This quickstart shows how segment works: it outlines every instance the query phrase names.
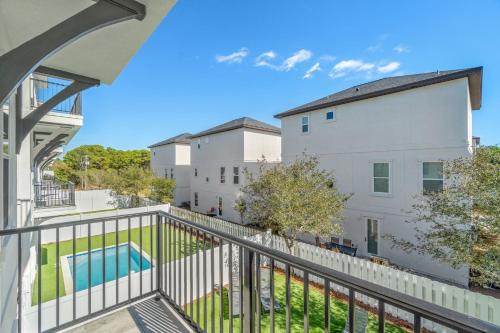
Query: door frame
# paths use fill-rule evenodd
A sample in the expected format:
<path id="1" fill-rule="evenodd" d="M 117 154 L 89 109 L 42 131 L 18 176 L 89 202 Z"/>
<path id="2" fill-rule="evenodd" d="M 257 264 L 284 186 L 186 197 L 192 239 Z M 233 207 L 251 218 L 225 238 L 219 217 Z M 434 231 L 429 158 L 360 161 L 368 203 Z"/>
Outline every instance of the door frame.
<path id="1" fill-rule="evenodd" d="M 365 237 L 366 253 L 369 255 L 377 256 L 381 256 L 380 251 L 380 241 L 381 237 L 380 236 L 381 224 L 383 219 L 379 217 L 371 216 L 365 216 Z M 377 254 L 369 252 L 368 242 L 369 238 L 368 231 L 368 220 L 376 220 L 377 222 L 377 240 L 376 238 L 377 244 Z"/>

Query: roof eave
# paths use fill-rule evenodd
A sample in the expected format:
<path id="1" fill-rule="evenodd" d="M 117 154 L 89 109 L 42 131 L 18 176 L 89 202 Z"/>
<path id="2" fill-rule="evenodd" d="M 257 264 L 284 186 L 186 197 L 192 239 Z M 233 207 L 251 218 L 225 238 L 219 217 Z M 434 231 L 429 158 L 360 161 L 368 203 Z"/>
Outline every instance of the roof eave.
<path id="1" fill-rule="evenodd" d="M 471 105 L 473 110 L 477 110 L 481 108 L 482 90 L 482 78 L 483 66 L 472 68 L 458 72 L 449 74 L 396 87 L 386 89 L 375 92 L 321 104 L 290 111 L 288 111 L 274 115 L 275 118 L 280 119 L 285 117 L 325 108 L 349 103 L 381 96 L 430 85 L 467 77 L 469 80 L 469 87 L 471 99 Z"/>
<path id="2" fill-rule="evenodd" d="M 230 127 L 223 129 L 198 133 L 188 137 L 189 139 L 193 139 L 215 134 L 226 132 L 243 128 L 250 129 L 258 130 L 264 132 L 276 134 L 280 135 L 282 131 L 278 130 L 274 130 L 266 129 L 256 126 L 246 125 L 238 125 L 236 126 Z"/>

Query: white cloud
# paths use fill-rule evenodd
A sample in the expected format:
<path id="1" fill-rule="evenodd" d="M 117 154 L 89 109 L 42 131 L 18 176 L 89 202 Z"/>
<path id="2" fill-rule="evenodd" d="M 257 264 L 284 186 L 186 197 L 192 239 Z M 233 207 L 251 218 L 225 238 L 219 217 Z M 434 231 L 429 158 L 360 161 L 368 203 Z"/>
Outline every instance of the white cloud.
<path id="1" fill-rule="evenodd" d="M 387 64 L 382 66 L 380 66 L 376 69 L 381 73 L 387 73 L 392 72 L 400 68 L 400 63 L 398 62 L 391 62 Z"/>
<path id="2" fill-rule="evenodd" d="M 219 63 L 230 63 L 228 64 L 237 63 L 241 63 L 244 58 L 249 54 L 249 50 L 248 49 L 243 47 L 239 50 L 228 55 L 217 55 L 215 60 Z"/>
<path id="3" fill-rule="evenodd" d="M 399 53 L 397 54 L 406 53 L 410 51 L 410 50 L 408 46 L 401 44 L 399 44 L 393 48 L 394 52 Z"/>
<path id="4" fill-rule="evenodd" d="M 277 66 L 270 63 L 269 60 L 275 59 L 277 55 L 276 54 L 276 53 L 272 51 L 268 51 L 261 54 L 256 58 L 255 62 L 255 66 L 258 67 L 267 67 L 271 68 L 276 69 Z"/>
<path id="5" fill-rule="evenodd" d="M 267 67 L 279 71 L 289 71 L 295 67 L 299 63 L 309 60 L 312 56 L 312 52 L 308 50 L 301 49 L 283 61 L 282 64 L 278 65 L 269 62 L 277 57 L 276 53 L 272 51 L 268 51 L 261 54 L 256 58 L 255 63 L 255 67 Z"/>
<path id="6" fill-rule="evenodd" d="M 330 78 L 337 78 L 342 77 L 352 72 L 365 72 L 373 70 L 375 66 L 373 63 L 368 63 L 358 60 L 351 59 L 349 60 L 344 60 L 339 62 L 334 66 L 329 74 Z"/>
<path id="7" fill-rule="evenodd" d="M 312 67 L 308 69 L 303 77 L 304 79 L 308 79 L 312 78 L 313 74 L 318 71 L 321 71 L 320 63 L 318 62 L 316 62 Z"/>
<path id="8" fill-rule="evenodd" d="M 336 60 L 336 57 L 329 55 L 324 55 L 319 58 L 319 60 L 322 62 L 332 62 Z"/>
<path id="9" fill-rule="evenodd" d="M 381 43 L 377 43 L 379 44 L 369 46 L 367 49 L 367 51 L 373 53 L 378 51 L 381 50 L 382 46 L 382 44 Z"/>
<path id="10" fill-rule="evenodd" d="M 290 57 L 286 59 L 280 67 L 285 71 L 288 71 L 292 69 L 299 63 L 306 61 L 310 59 L 312 55 L 312 52 L 308 50 L 302 49 L 295 53 Z"/>

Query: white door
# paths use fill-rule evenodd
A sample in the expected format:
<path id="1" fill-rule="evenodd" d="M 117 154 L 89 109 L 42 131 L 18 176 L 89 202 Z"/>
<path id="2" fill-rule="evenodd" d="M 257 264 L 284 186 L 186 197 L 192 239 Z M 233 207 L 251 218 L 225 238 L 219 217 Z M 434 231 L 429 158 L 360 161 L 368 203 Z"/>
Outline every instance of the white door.
<path id="1" fill-rule="evenodd" d="M 367 252 L 370 254 L 374 255 L 378 255 L 379 251 L 378 250 L 379 232 L 378 227 L 379 229 L 379 222 L 377 219 L 367 218 L 367 234 L 366 238 L 367 244 Z"/>

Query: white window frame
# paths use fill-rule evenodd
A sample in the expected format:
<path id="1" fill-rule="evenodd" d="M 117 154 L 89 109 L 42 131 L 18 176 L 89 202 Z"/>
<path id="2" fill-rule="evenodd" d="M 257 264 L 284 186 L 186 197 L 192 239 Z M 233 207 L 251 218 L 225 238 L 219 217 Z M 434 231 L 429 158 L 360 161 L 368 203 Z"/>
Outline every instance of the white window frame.
<path id="1" fill-rule="evenodd" d="M 226 180 L 226 168 L 225 166 L 221 166 L 219 169 L 220 175 L 220 182 L 221 184 L 225 184 Z"/>
<path id="2" fill-rule="evenodd" d="M 334 109 L 330 109 L 325 112 L 325 121 L 329 123 L 331 122 L 335 122 L 336 120 L 336 110 Z M 332 114 L 333 112 L 333 119 L 327 119 L 327 114 L 331 112 Z"/>
<path id="3" fill-rule="evenodd" d="M 199 196 L 198 192 L 194 192 L 193 199 L 195 208 L 196 207 L 200 206 L 199 205 Z"/>
<path id="4" fill-rule="evenodd" d="M 423 160 L 421 161 L 420 162 L 420 193 L 423 195 L 425 195 L 424 190 L 424 180 L 441 180 L 443 183 L 443 190 L 445 186 L 444 170 L 445 164 L 444 166 L 444 161 L 440 160 Z M 443 177 L 442 179 L 430 178 L 424 178 L 424 172 L 423 167 L 424 163 L 441 163 L 443 167 Z"/>
<path id="5" fill-rule="evenodd" d="M 374 196 L 387 197 L 392 197 L 393 195 L 393 165 L 392 160 L 372 160 L 374 161 L 370 161 L 370 168 L 369 173 L 370 177 L 370 194 Z M 374 164 L 376 164 L 377 163 L 385 163 L 389 165 L 389 175 L 388 177 L 389 181 L 388 188 L 389 192 L 375 192 L 374 185 L 374 178 L 375 180 L 374 171 Z M 379 178 L 386 178 L 384 177 L 376 177 Z"/>
<path id="6" fill-rule="evenodd" d="M 198 168 L 194 168 L 194 177 L 198 177 Z"/>
<path id="7" fill-rule="evenodd" d="M 311 131 L 311 119 L 310 114 L 306 114 L 308 115 L 302 115 L 300 118 L 300 131 L 302 135 L 308 135 Z M 307 119 L 307 132 L 304 132 L 302 127 L 306 125 L 303 122 L 303 121 L 306 117 Z"/>
<path id="8" fill-rule="evenodd" d="M 233 166 L 233 181 L 233 185 L 240 185 L 240 167 L 238 166 Z M 234 172 L 236 168 L 238 171 L 238 172 L 236 175 Z M 236 176 L 238 180 L 237 184 L 235 181 L 234 182 Z"/>
<path id="9" fill-rule="evenodd" d="M 174 168 L 170 168 L 170 179 L 173 180 L 174 178 Z"/>

